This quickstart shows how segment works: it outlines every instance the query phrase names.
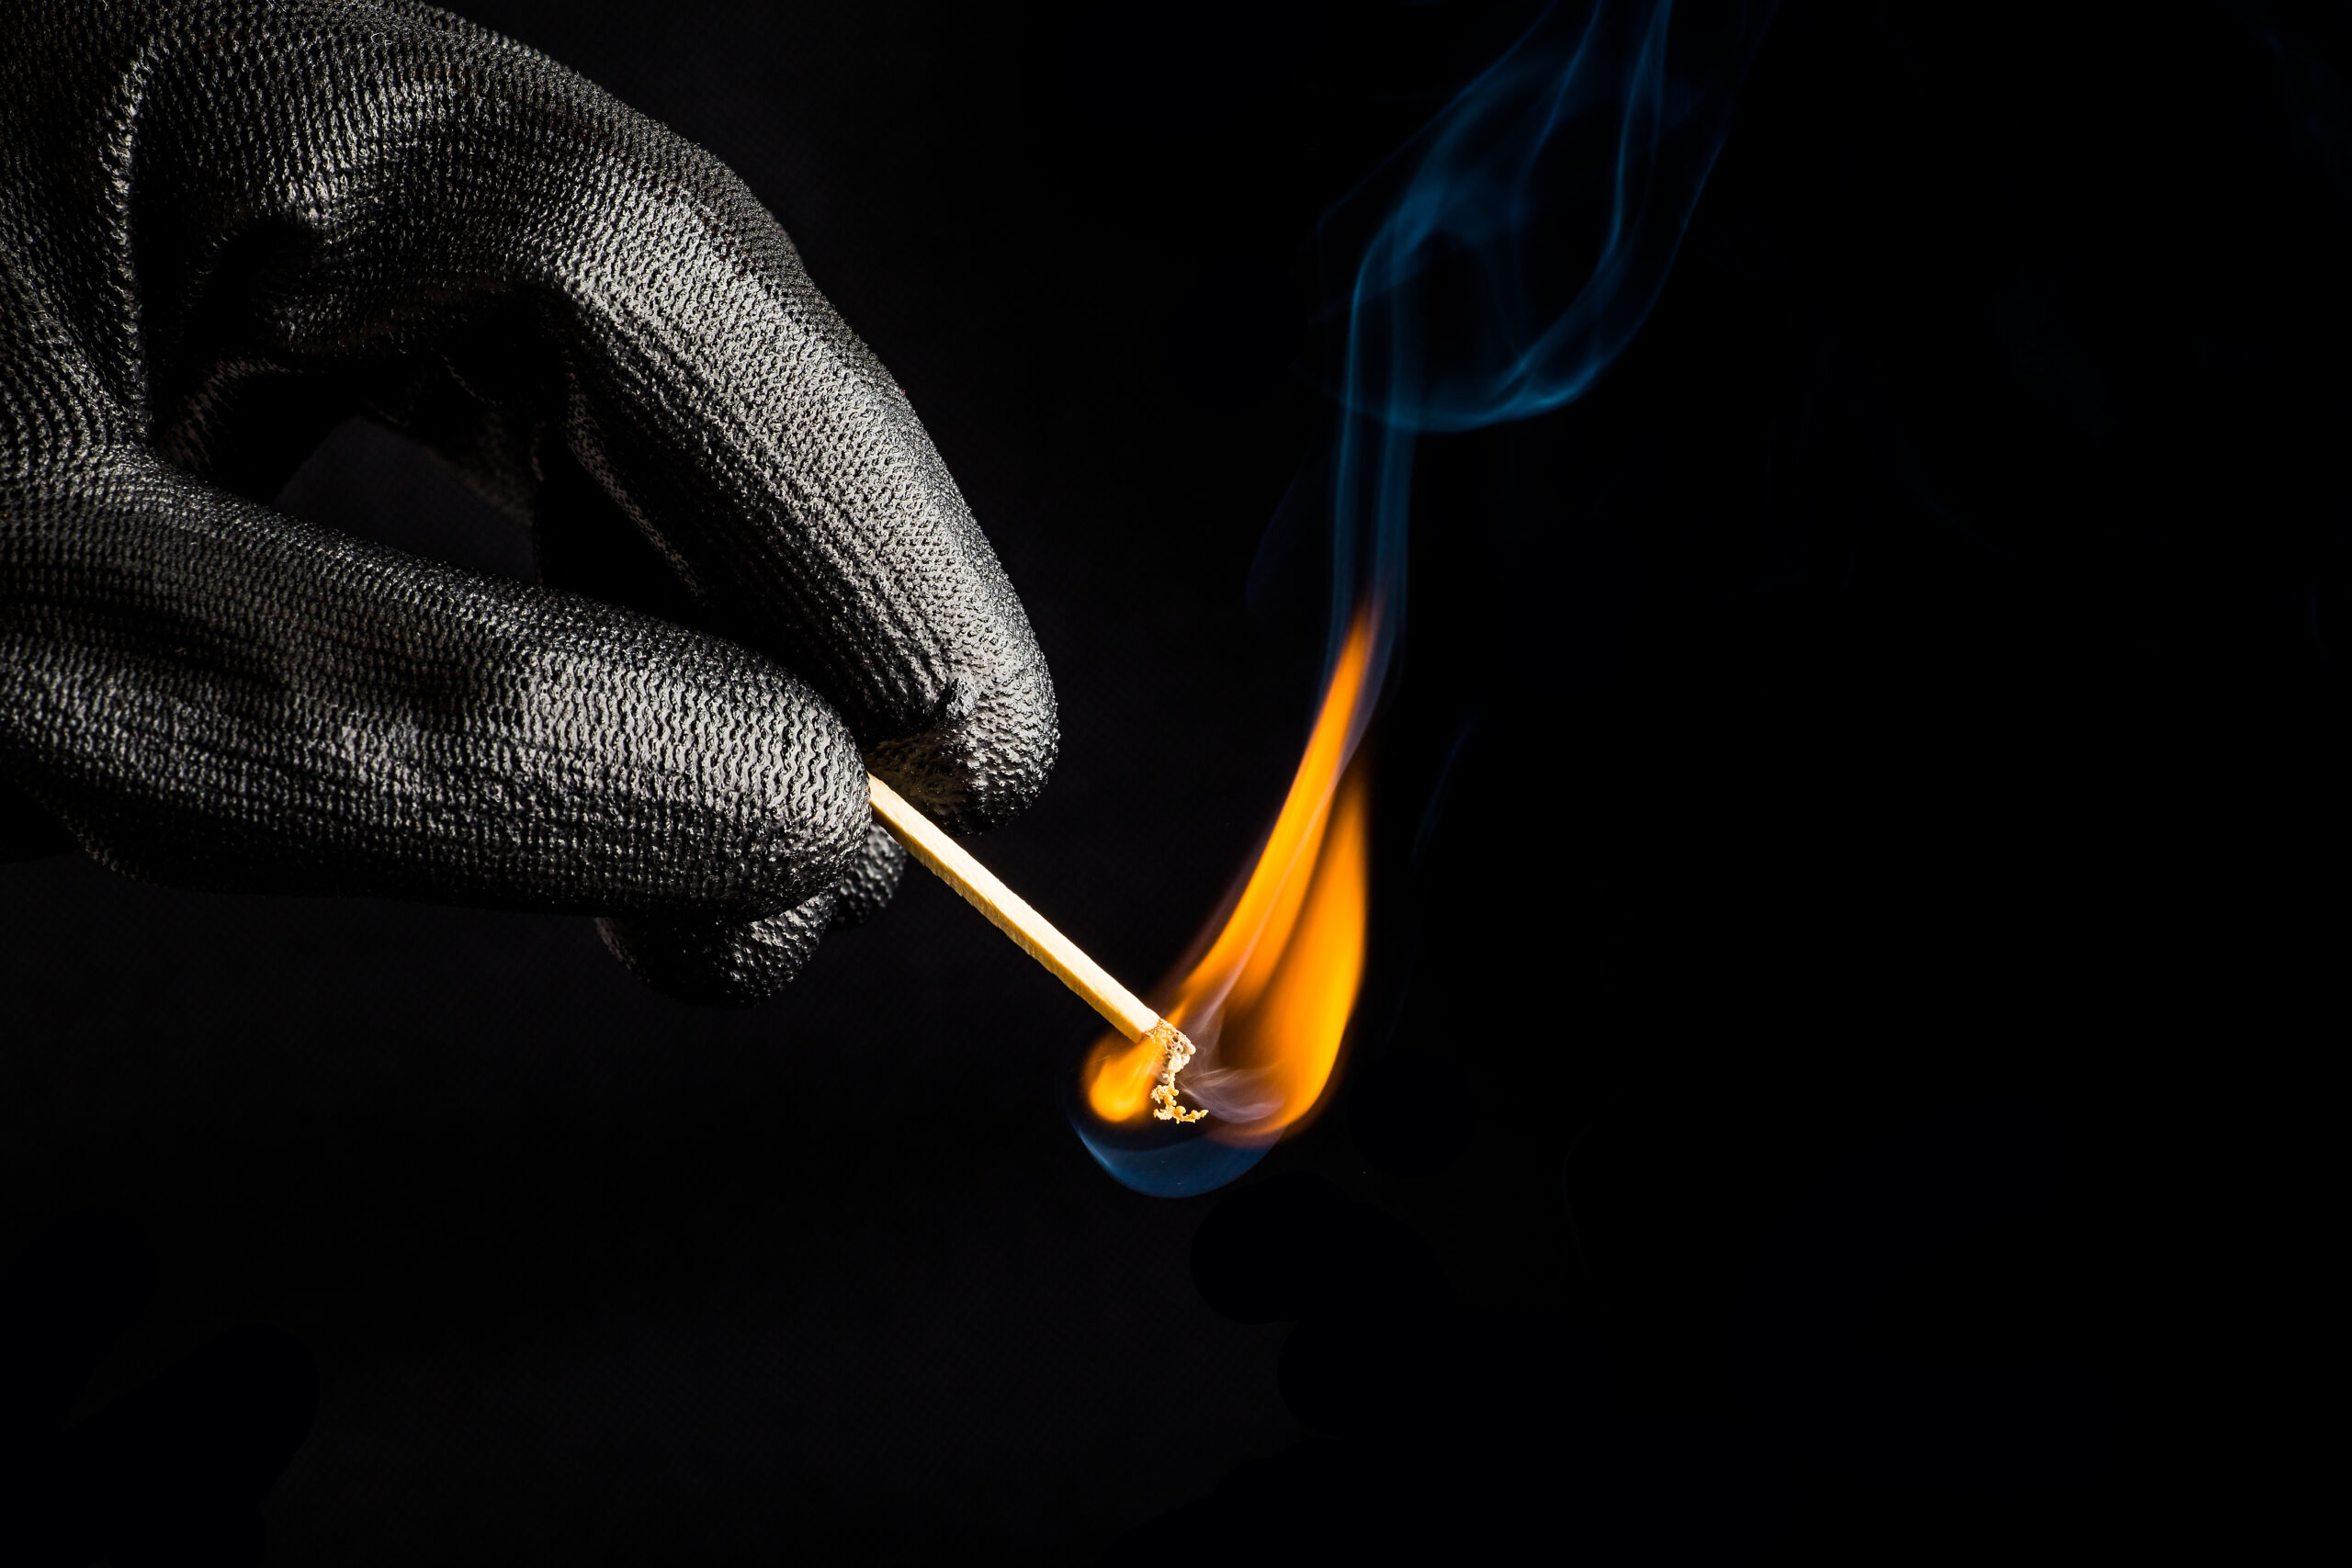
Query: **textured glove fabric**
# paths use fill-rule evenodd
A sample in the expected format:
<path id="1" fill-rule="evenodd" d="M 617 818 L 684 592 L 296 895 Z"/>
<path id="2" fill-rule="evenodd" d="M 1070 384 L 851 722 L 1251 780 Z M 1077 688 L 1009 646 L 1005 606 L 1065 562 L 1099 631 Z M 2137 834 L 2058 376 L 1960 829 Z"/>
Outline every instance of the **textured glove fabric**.
<path id="1" fill-rule="evenodd" d="M 14 0 L 0 17 L 0 845 L 37 845 L 60 830 L 112 868 L 183 886 L 381 895 L 604 916 L 607 943 L 653 983 L 694 999 L 747 1003 L 788 981 L 823 930 L 884 902 L 904 860 L 868 818 L 862 773 L 869 766 L 956 831 L 1002 820 L 1040 789 L 1058 743 L 1051 684 L 1020 604 L 899 388 L 811 286 L 786 233 L 722 165 L 539 55 L 457 18 L 406 0 Z M 541 584 L 478 576 L 293 520 L 266 503 L 330 428 L 356 412 L 410 433 L 532 530 Z"/>

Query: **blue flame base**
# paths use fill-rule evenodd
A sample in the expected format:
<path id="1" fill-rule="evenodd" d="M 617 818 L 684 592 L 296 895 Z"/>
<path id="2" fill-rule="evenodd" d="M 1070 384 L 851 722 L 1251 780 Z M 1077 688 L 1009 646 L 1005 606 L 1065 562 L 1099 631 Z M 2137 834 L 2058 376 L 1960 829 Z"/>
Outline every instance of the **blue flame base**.
<path id="1" fill-rule="evenodd" d="M 1261 1160 L 1278 1139 L 1245 1143 L 1228 1141 L 1203 1126 L 1148 1121 L 1137 1126 L 1109 1124 L 1095 1117 L 1084 1102 L 1080 1077 L 1084 1059 L 1102 1032 L 1097 1025 L 1078 1037 L 1063 1054 L 1058 1077 L 1062 1105 L 1071 1127 L 1094 1158 L 1114 1179 L 1134 1190 L 1152 1197 L 1177 1198 L 1209 1192 L 1236 1179 Z"/>
<path id="2" fill-rule="evenodd" d="M 1105 1170 L 1125 1186 L 1149 1196 L 1169 1198 L 1190 1196 L 1213 1190 L 1233 1181 L 1258 1163 L 1272 1146 L 1272 1141 L 1257 1144 L 1229 1144 L 1206 1134 L 1178 1134 L 1159 1147 L 1128 1145 L 1102 1134 L 1100 1122 L 1091 1130 L 1085 1118 L 1072 1117 L 1073 1129 Z"/>

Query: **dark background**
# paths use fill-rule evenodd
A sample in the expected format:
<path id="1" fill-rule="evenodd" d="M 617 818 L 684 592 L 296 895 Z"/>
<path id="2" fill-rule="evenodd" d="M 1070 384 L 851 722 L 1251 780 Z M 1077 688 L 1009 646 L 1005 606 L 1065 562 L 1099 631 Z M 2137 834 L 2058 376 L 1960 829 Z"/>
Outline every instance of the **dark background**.
<path id="1" fill-rule="evenodd" d="M 1347 1098 L 1253 1173 L 1194 1279 L 1192 1240 L 1221 1199 L 1145 1200 L 1103 1176 L 1061 1121 L 1055 1080 L 1085 1010 L 920 873 L 876 924 L 832 937 L 786 998 L 741 1016 L 666 1003 L 611 963 L 586 922 L 372 903 L 195 896 L 125 883 L 74 858 L 0 867 L 0 1252 L 88 1206 L 130 1217 L 155 1243 L 160 1290 L 83 1401 L 92 1410 L 229 1323 L 282 1324 L 320 1363 L 318 1424 L 269 1504 L 272 1562 L 930 1561 L 958 1549 L 1037 1561 L 1318 1552 L 1384 1515 L 1443 1539 L 1540 1526 L 1544 1555 L 1960 1562 L 2187 1545 L 2245 1554 L 2315 1486 L 2322 1195 L 2333 1186 L 2324 1064 L 2341 1040 L 2347 528 L 2345 202 L 2352 186 L 2341 7 L 1786 5 L 1773 22 L 1730 141 L 1652 323 L 1591 397 L 1553 416 L 1423 446 L 1408 639 L 1375 745 L 1377 950 Z M 816 279 L 904 384 L 1023 594 L 1061 694 L 1065 752 L 1046 798 L 982 853 L 1115 973 L 1144 981 L 1175 958 L 1277 805 L 1311 707 L 1324 628 L 1316 531 L 1260 537 L 1325 426 L 1314 222 L 1533 13 L 1504 3 L 1030 6 L 481 0 L 457 8 L 546 51 L 730 163 L 792 231 Z M 348 425 L 288 488 L 288 509 L 487 570 L 528 573 L 528 544 L 396 437 Z M 1319 1291 L 1250 1294 L 1288 1225 L 1355 1237 Z"/>

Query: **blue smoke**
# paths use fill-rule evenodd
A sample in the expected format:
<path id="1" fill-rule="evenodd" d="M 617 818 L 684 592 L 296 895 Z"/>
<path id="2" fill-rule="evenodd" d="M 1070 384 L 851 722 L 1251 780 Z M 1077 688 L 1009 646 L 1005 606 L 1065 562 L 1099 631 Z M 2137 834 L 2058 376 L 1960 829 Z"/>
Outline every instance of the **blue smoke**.
<path id="1" fill-rule="evenodd" d="M 1623 351 L 1654 308 L 1731 124 L 1738 89 L 1774 9 L 1774 1 L 1595 0 L 1589 5 L 1554 4 L 1371 179 L 1325 218 L 1318 236 L 1326 257 L 1341 256 L 1332 315 L 1345 311 L 1339 425 L 1331 446 L 1332 654 L 1359 603 L 1369 593 L 1382 617 L 1374 669 L 1383 671 L 1402 621 L 1413 456 L 1419 435 L 1466 431 L 1548 412 L 1583 394 Z"/>

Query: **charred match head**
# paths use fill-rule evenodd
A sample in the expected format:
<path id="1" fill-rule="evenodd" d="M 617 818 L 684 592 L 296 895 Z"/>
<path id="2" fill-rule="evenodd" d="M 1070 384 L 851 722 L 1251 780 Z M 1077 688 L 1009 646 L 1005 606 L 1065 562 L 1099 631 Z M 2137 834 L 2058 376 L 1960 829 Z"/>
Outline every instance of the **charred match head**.
<path id="1" fill-rule="evenodd" d="M 1178 1103 L 1175 1077 L 1193 1058 L 1195 1048 L 1188 1037 L 1163 1018 L 1143 1035 L 1142 1042 L 1157 1046 L 1161 1063 L 1159 1084 L 1152 1091 L 1155 1119 L 1182 1122 L 1196 1122 L 1206 1117 L 1206 1110 L 1187 1110 Z"/>

